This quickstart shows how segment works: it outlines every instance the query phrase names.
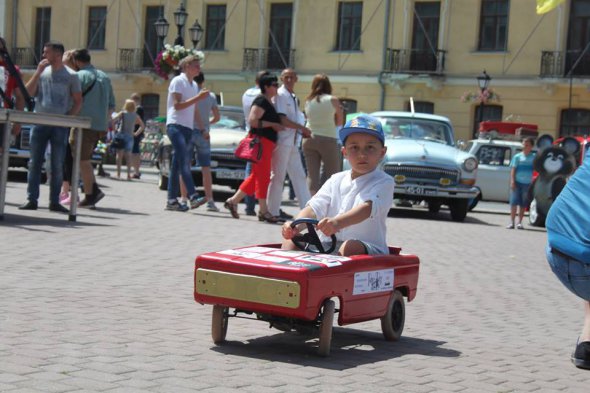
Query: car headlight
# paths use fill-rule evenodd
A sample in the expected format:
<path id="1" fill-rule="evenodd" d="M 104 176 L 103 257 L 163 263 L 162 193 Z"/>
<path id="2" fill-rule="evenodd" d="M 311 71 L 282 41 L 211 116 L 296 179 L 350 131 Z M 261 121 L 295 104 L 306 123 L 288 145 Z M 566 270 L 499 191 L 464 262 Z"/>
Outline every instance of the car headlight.
<path id="1" fill-rule="evenodd" d="M 475 158 L 471 157 L 464 161 L 463 166 L 466 171 L 471 172 L 475 170 L 477 168 L 478 164 L 477 160 Z"/>

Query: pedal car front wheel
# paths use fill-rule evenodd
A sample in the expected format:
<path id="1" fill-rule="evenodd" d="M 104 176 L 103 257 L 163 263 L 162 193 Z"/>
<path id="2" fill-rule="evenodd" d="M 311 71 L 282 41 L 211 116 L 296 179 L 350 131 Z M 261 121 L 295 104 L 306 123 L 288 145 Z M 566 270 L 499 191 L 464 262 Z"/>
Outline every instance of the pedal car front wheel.
<path id="1" fill-rule="evenodd" d="M 212 330 L 211 330 L 213 342 L 216 344 L 220 344 L 225 341 L 228 325 L 228 308 L 218 305 L 214 305 L 212 315 Z"/>
<path id="2" fill-rule="evenodd" d="M 324 303 L 322 315 L 322 320 L 319 329 L 319 342 L 318 355 L 325 357 L 329 356 L 331 347 L 332 332 L 335 309 L 335 304 L 333 300 L 328 300 Z"/>
<path id="3" fill-rule="evenodd" d="M 382 331 L 387 341 L 398 341 L 400 338 L 404 327 L 405 319 L 405 306 L 403 296 L 399 290 L 395 290 L 392 295 L 389 302 L 386 314 L 381 319 Z"/>

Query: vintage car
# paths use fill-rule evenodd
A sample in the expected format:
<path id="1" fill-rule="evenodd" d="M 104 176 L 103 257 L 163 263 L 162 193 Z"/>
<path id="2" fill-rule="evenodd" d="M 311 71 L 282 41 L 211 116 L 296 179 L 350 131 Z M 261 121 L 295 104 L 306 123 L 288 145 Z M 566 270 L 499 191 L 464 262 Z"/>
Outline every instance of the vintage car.
<path id="1" fill-rule="evenodd" d="M 455 146 L 453 127 L 449 119 L 442 116 L 408 112 L 383 111 L 370 114 L 381 119 L 386 139 L 387 154 L 382 163 L 383 170 L 395 179 L 395 198 L 416 203 L 426 201 L 430 212 L 437 213 L 442 205 L 448 205 L 453 221 L 463 221 L 467 214 L 469 201 L 477 197 L 479 191 L 475 186 L 478 163 L 476 158 L 471 154 L 460 150 Z M 349 166 L 345 160 L 344 167 Z"/>
<path id="2" fill-rule="evenodd" d="M 212 181 L 214 185 L 228 186 L 236 190 L 244 178 L 246 162 L 235 157 L 234 151 L 240 141 L 246 136 L 244 115 L 241 107 L 221 106 L 220 110 L 221 120 L 211 126 L 210 134 L 211 140 L 211 165 Z M 164 135 L 158 146 L 158 151 L 156 155 L 155 164 L 159 171 L 158 187 L 162 190 L 166 190 L 168 186 L 168 179 L 173 149 L 168 136 Z M 191 172 L 196 186 L 200 186 L 202 182 L 201 167 L 197 165 L 196 152 L 191 165 Z"/>
<path id="3" fill-rule="evenodd" d="M 478 139 L 471 140 L 464 144 L 460 144 L 461 149 L 473 154 L 478 160 L 478 171 L 475 185 L 480 193 L 470 204 L 470 210 L 476 206 L 479 200 L 489 201 L 508 202 L 510 194 L 510 164 L 513 156 L 522 151 L 522 139 L 529 136 L 534 138 L 538 136 L 537 125 L 531 124 L 511 122 L 499 122 L 485 121 L 480 125 Z"/>
<path id="4" fill-rule="evenodd" d="M 310 245 L 320 242 L 312 226 L 318 221 L 305 219 L 294 221 L 293 226 L 304 222 L 309 230 L 298 239 L 299 246 L 308 251 L 289 251 L 280 249 L 280 244 L 261 245 L 207 253 L 196 257 L 194 275 L 194 296 L 196 303 L 213 305 L 212 322 L 212 338 L 215 344 L 221 344 L 225 341 L 229 318 L 237 317 L 269 322 L 270 326 L 285 331 L 296 331 L 303 334 L 319 336 L 318 355 L 328 356 L 330 352 L 334 314 L 338 313 L 338 325 L 344 325 L 381 318 L 381 327 L 386 340 L 395 341 L 399 339 L 404 328 L 405 314 L 404 295 L 409 302 L 415 298 L 419 271 L 419 258 L 413 255 L 402 254 L 400 248 L 390 247 L 390 255 L 357 255 L 348 257 L 310 252 L 320 250 Z"/>

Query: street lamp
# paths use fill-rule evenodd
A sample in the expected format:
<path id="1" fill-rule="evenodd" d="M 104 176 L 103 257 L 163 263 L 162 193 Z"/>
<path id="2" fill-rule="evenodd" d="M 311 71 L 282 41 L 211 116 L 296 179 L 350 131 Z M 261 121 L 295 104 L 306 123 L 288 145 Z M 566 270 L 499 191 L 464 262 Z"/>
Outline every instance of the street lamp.
<path id="1" fill-rule="evenodd" d="M 168 33 L 169 28 L 169 24 L 165 18 L 161 15 L 158 19 L 154 24 L 156 30 L 156 34 L 159 40 L 159 49 L 161 49 L 164 45 L 164 40 Z"/>
<path id="2" fill-rule="evenodd" d="M 178 31 L 178 35 L 173 43 L 176 45 L 184 46 L 184 41 L 182 35 L 182 29 L 185 25 L 188 14 L 185 9 L 182 1 L 179 7 L 173 14 L 175 23 L 177 25 Z"/>
<path id="3" fill-rule="evenodd" d="M 480 91 L 480 95 L 479 126 L 481 126 L 481 122 L 483 122 L 484 109 L 485 103 L 485 95 L 484 95 L 488 88 L 490 82 L 492 78 L 487 74 L 486 70 L 483 70 L 483 73 L 478 76 L 477 80 Z"/>
<path id="4" fill-rule="evenodd" d="M 193 49 L 196 49 L 197 46 L 202 37 L 204 30 L 203 28 L 199 23 L 197 18 L 195 22 L 193 25 L 189 30 L 190 37 L 193 44 Z"/>

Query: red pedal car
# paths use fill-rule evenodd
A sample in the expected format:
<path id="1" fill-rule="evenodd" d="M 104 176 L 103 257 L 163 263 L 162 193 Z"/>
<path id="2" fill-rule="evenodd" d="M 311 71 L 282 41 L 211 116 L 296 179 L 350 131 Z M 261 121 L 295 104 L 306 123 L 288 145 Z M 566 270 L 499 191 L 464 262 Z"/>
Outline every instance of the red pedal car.
<path id="1" fill-rule="evenodd" d="M 338 312 L 338 325 L 344 325 L 376 319 L 381 319 L 382 332 L 387 340 L 396 342 L 401 336 L 405 320 L 404 295 L 409 302 L 415 298 L 419 273 L 419 260 L 417 256 L 400 254 L 401 248 L 390 247 L 390 255 L 358 255 L 347 257 L 318 253 L 324 251 L 314 229 L 315 220 L 303 219 L 294 221 L 292 225 L 306 224 L 307 232 L 295 238 L 294 242 L 307 251 L 290 251 L 280 249 L 280 244 L 261 245 L 208 253 L 198 256 L 195 263 L 194 284 L 194 297 L 197 303 L 213 305 L 212 324 L 212 339 L 218 345 L 225 341 L 229 318 L 250 315 L 253 319 L 265 321 L 277 329 L 319 335 L 318 355 L 329 356 L 334 316 Z M 334 299 L 338 299 L 338 310 Z"/>

